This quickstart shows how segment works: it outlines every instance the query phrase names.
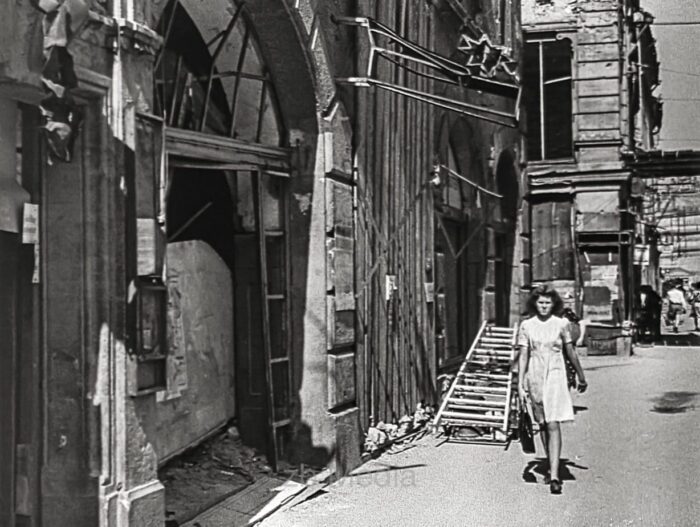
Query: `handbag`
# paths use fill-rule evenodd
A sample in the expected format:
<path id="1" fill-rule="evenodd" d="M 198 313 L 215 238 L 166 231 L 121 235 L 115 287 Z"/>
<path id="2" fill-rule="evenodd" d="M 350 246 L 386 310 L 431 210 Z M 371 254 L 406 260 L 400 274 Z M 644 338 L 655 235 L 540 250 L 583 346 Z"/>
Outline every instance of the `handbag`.
<path id="1" fill-rule="evenodd" d="M 519 414 L 518 427 L 518 435 L 523 453 L 528 454 L 535 454 L 535 447 L 532 423 L 531 417 L 525 408 L 521 407 Z"/>

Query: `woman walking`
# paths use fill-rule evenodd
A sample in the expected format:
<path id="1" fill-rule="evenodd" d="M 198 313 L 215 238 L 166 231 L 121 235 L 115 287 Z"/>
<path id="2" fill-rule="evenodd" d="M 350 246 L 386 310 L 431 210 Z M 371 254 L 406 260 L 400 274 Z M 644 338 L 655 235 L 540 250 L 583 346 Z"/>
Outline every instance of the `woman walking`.
<path id="1" fill-rule="evenodd" d="M 557 292 L 551 286 L 543 285 L 534 289 L 528 302 L 529 310 L 535 315 L 521 323 L 518 344 L 520 349 L 519 362 L 519 397 L 523 405 L 529 397 L 535 420 L 539 423 L 542 440 L 549 462 L 549 482 L 551 494 L 561 494 L 561 483 L 559 477 L 559 463 L 562 443 L 560 423 L 574 420 L 573 406 L 567 383 L 566 369 L 563 354 L 566 353 L 574 367 L 578 380 L 578 392 L 586 392 L 587 386 L 584 373 L 572 344 L 568 321 L 553 314 L 561 312 L 562 302 Z"/>

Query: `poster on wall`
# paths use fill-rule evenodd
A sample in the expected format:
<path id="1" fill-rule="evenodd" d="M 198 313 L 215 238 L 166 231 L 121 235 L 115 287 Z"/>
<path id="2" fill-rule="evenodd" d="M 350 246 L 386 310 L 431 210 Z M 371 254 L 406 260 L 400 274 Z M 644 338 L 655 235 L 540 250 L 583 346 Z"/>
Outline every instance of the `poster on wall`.
<path id="1" fill-rule="evenodd" d="M 584 286 L 584 300 L 583 317 L 593 322 L 608 322 L 613 320 L 613 314 L 611 292 L 609 288 L 605 286 Z"/>
<path id="2" fill-rule="evenodd" d="M 593 322 L 611 322 L 614 318 L 614 305 L 618 299 L 619 293 L 618 266 L 616 263 L 590 265 L 589 270 L 589 278 L 586 280 L 584 288 L 584 297 L 583 316 Z"/>

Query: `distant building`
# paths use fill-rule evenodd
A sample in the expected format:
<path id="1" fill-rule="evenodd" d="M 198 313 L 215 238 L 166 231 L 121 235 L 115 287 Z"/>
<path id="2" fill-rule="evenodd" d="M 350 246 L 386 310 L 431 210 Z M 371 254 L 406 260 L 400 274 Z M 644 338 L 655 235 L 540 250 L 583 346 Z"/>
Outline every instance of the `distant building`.
<path id="1" fill-rule="evenodd" d="M 628 164 L 644 183 L 643 217 L 646 240 L 645 248 L 648 254 L 645 277 L 647 282 L 661 290 L 661 284 L 671 279 L 688 279 L 691 283 L 700 281 L 700 151 L 687 150 L 683 151 L 670 151 L 657 150 L 631 153 L 627 157 Z"/>
<path id="2" fill-rule="evenodd" d="M 603 0 L 599 1 L 525 0 L 523 6 L 524 54 L 523 73 L 528 167 L 527 171 L 530 245 L 530 283 L 551 282 L 565 295 L 565 302 L 576 308 L 579 315 L 594 322 L 617 324 L 633 316 L 635 290 L 642 280 L 642 262 L 646 242 L 642 212 L 643 185 L 626 163 L 627 153 L 651 150 L 661 124 L 661 105 L 652 93 L 658 82 L 658 66 L 650 23 L 653 19 L 634 1 Z"/>

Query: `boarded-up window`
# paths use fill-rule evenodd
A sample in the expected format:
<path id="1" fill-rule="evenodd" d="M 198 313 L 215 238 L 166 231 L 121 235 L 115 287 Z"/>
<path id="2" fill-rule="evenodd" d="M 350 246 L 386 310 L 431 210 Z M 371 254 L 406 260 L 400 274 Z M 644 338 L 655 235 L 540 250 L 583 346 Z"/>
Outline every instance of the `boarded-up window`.
<path id="1" fill-rule="evenodd" d="M 533 281 L 544 281 L 558 279 L 574 279 L 574 260 L 572 238 L 571 209 L 572 205 L 570 201 L 556 201 L 533 204 L 532 209 L 532 228 L 531 233 L 533 276 Z"/>
<path id="2" fill-rule="evenodd" d="M 572 103 L 572 45 L 569 39 L 558 39 L 553 35 L 530 40 L 525 44 L 524 63 L 524 82 L 527 117 L 528 158 L 533 161 L 569 158 L 573 156 Z"/>

